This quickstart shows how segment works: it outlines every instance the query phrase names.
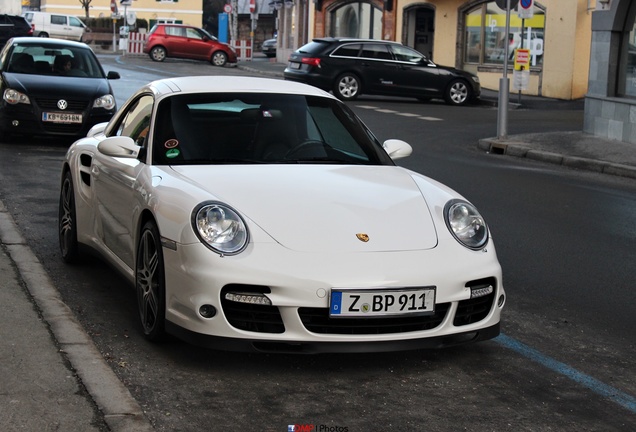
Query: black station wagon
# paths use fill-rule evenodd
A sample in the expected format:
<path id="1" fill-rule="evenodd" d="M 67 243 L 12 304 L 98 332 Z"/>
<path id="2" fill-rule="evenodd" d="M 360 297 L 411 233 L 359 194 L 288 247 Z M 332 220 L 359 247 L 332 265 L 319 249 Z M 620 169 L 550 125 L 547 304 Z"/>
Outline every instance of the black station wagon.
<path id="1" fill-rule="evenodd" d="M 363 94 L 368 94 L 413 97 L 425 101 L 435 98 L 442 98 L 451 105 L 464 105 L 479 97 L 481 91 L 478 77 L 468 72 L 435 64 L 424 55 L 413 49 L 396 42 L 376 40 L 333 38 L 317 38 L 292 53 L 284 73 L 285 79 L 309 84 L 327 91 L 332 91 L 341 100 L 352 100 Z"/>

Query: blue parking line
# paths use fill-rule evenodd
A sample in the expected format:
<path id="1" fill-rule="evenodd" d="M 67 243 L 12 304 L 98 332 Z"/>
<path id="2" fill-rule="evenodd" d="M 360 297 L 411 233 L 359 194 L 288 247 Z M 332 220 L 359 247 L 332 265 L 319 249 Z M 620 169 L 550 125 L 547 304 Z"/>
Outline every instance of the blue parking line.
<path id="1" fill-rule="evenodd" d="M 636 413 L 636 398 L 577 370 L 563 363 L 544 355 L 538 351 L 514 339 L 501 333 L 494 341 L 560 374 L 586 387 L 596 393 L 620 405 L 633 413 Z"/>

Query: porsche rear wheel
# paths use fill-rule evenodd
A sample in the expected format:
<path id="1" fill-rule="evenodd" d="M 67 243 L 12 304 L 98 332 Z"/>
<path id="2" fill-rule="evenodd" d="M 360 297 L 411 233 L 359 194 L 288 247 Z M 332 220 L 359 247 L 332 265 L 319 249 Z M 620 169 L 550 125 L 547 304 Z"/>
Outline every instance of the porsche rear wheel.
<path id="1" fill-rule="evenodd" d="M 70 263 L 77 262 L 79 256 L 78 249 L 76 211 L 74 197 L 74 188 L 71 175 L 68 170 L 63 177 L 59 202 L 58 223 L 59 245 L 62 257 L 65 262 Z"/>
<path id="2" fill-rule="evenodd" d="M 137 249 L 135 281 L 139 313 L 144 335 L 150 341 L 157 342 L 165 340 L 165 282 L 163 256 L 159 233 L 155 222 L 149 221 L 143 225 Z"/>

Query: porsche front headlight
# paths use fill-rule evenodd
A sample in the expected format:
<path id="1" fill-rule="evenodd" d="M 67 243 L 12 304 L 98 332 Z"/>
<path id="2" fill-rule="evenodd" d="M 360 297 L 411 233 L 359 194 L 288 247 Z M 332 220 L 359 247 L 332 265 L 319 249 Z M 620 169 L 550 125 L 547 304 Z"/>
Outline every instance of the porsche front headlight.
<path id="1" fill-rule="evenodd" d="M 445 206 L 444 213 L 447 226 L 451 233 L 461 244 L 470 249 L 477 250 L 481 249 L 488 243 L 488 228 L 483 218 L 473 205 L 463 200 L 451 200 Z"/>
<path id="2" fill-rule="evenodd" d="M 224 204 L 217 202 L 208 202 L 202 204 L 196 208 L 193 213 L 192 222 L 194 230 L 202 242 L 212 250 L 222 255 L 232 255 L 240 253 L 247 245 L 249 236 L 247 228 L 243 220 L 235 210 Z"/>

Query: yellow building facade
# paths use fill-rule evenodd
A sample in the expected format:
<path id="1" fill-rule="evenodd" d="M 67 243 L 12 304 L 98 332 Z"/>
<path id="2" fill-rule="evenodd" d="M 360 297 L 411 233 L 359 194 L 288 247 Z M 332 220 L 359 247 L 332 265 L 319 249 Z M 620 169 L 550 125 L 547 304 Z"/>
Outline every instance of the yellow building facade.
<path id="1" fill-rule="evenodd" d="M 152 25 L 157 22 L 168 22 L 181 23 L 201 27 L 203 20 L 202 4 L 201 0 L 180 0 L 176 1 L 166 0 L 134 0 L 126 7 L 121 5 L 120 0 L 115 0 L 119 14 L 134 13 L 137 18 L 146 20 Z M 69 14 L 81 17 L 87 16 L 79 0 L 41 0 L 40 10 L 44 12 Z M 110 17 L 112 13 L 110 0 L 92 0 L 89 9 L 90 18 Z"/>

